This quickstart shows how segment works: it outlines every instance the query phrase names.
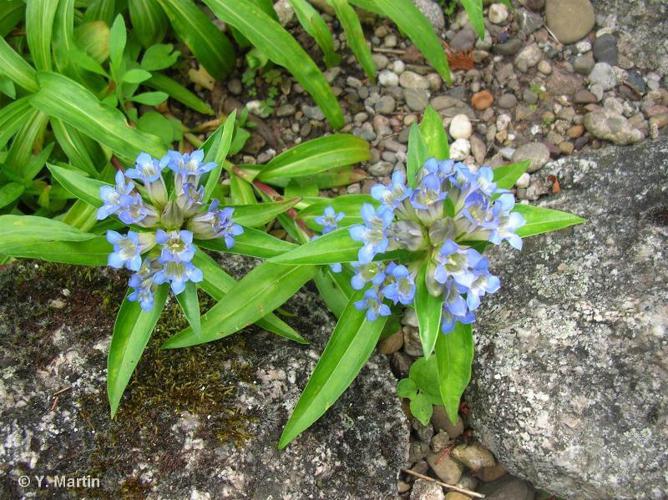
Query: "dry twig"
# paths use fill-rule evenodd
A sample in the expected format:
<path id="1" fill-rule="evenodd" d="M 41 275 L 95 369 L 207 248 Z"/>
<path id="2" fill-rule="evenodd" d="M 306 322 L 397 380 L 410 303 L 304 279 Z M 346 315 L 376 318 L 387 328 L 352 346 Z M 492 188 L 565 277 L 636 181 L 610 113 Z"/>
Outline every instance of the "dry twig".
<path id="1" fill-rule="evenodd" d="M 476 498 L 485 498 L 485 495 L 453 485 L 448 484 L 435 479 L 430 477 L 416 472 L 409 469 L 403 469 L 408 474 L 427 481 L 433 482 L 445 488 Z"/>

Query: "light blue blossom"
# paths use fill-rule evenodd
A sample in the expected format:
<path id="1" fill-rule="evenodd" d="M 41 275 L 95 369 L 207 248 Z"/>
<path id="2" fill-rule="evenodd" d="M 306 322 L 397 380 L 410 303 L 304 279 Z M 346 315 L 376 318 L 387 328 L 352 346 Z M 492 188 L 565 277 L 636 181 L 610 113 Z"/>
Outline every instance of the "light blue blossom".
<path id="1" fill-rule="evenodd" d="M 243 227 L 233 222 L 234 209 L 229 207 L 218 209 L 219 204 L 218 200 L 214 200 L 211 204 L 207 212 L 196 216 L 192 218 L 188 226 L 198 239 L 206 239 L 223 238 L 228 249 L 233 247 L 235 242 L 235 238 L 244 232 Z"/>
<path id="2" fill-rule="evenodd" d="M 369 321 L 373 321 L 382 316 L 389 316 L 391 313 L 390 307 L 383 303 L 379 289 L 374 287 L 367 290 L 364 294 L 364 299 L 355 302 L 355 307 L 361 311 L 366 310 L 366 317 Z"/>
<path id="3" fill-rule="evenodd" d="M 393 212 L 384 205 L 377 209 L 370 204 L 366 203 L 361 207 L 361 213 L 364 223 L 363 225 L 355 225 L 350 227 L 350 234 L 352 239 L 363 243 L 363 247 L 359 250 L 358 257 L 359 261 L 364 264 L 371 262 L 376 255 L 383 252 L 387 249 L 389 242 L 387 235 L 387 230 L 393 219 Z"/>
<path id="4" fill-rule="evenodd" d="M 106 240 L 114 246 L 113 252 L 108 255 L 108 265 L 116 269 L 126 268 L 133 271 L 138 271 L 142 265 L 141 252 L 141 247 L 138 234 L 133 231 L 128 231 L 127 235 L 122 235 L 114 230 L 108 230 L 106 234 Z"/>
<path id="5" fill-rule="evenodd" d="M 450 279 L 452 279 L 458 284 L 467 288 L 475 278 L 470 269 L 475 267 L 483 256 L 478 252 L 471 248 L 463 247 L 451 240 L 446 240 L 435 257 L 436 263 L 436 267 L 433 275 L 433 279 L 440 284 L 444 284 Z"/>
<path id="6" fill-rule="evenodd" d="M 412 189 L 406 185 L 406 181 L 404 173 L 400 171 L 397 171 L 393 173 L 390 186 L 386 186 L 381 184 L 377 184 L 371 188 L 371 196 L 382 203 L 392 208 L 396 208 L 407 198 L 412 195 Z"/>
<path id="7" fill-rule="evenodd" d="M 393 301 L 395 305 L 398 303 L 405 305 L 410 305 L 413 301 L 416 287 L 414 277 L 404 265 L 398 265 L 392 261 L 387 267 L 386 274 L 388 278 L 382 292 L 385 298 Z"/>
<path id="8" fill-rule="evenodd" d="M 420 210 L 428 210 L 435 205 L 438 205 L 441 209 L 442 214 L 442 201 L 446 199 L 447 193 L 442 188 L 442 181 L 437 174 L 427 174 L 422 180 L 419 186 L 413 192 L 411 196 L 411 203 L 414 208 Z"/>
<path id="9" fill-rule="evenodd" d="M 489 262 L 487 258 L 483 256 L 472 270 L 475 278 L 466 291 L 467 296 L 466 300 L 469 310 L 473 311 L 477 309 L 481 302 L 480 298 L 489 293 L 495 293 L 500 287 L 500 279 L 489 272 Z"/>
<path id="10" fill-rule="evenodd" d="M 378 288 L 385 280 L 385 272 L 386 264 L 382 262 L 372 262 L 364 264 L 357 262 L 351 264 L 355 270 L 355 273 L 351 280 L 352 287 L 356 290 L 361 290 L 369 283 L 371 283 Z"/>
<path id="11" fill-rule="evenodd" d="M 124 203 L 121 207 L 117 214 L 120 220 L 127 225 L 138 224 L 144 227 L 149 227 L 155 224 L 158 219 L 158 214 L 154 207 L 146 204 L 139 193 L 135 192 L 127 196 Z"/>
<path id="12" fill-rule="evenodd" d="M 187 282 L 200 283 L 203 279 L 203 275 L 202 271 L 190 262 L 165 261 L 160 270 L 156 272 L 153 279 L 156 284 L 170 283 L 171 290 L 176 296 L 184 291 Z"/>
<path id="13" fill-rule="evenodd" d="M 188 183 L 197 185 L 201 176 L 215 168 L 216 164 L 213 162 L 204 163 L 204 150 L 197 150 L 190 153 L 180 153 L 176 151 L 169 151 L 165 157 L 160 160 L 162 167 L 166 166 L 175 173 L 175 187 L 177 192 L 181 192 L 183 184 Z"/>
<path id="14" fill-rule="evenodd" d="M 171 231 L 167 232 L 159 228 L 156 232 L 156 243 L 161 245 L 160 263 L 164 264 L 170 262 L 190 262 L 195 254 L 195 248 L 193 244 L 193 233 L 187 230 Z"/>
<path id="15" fill-rule="evenodd" d="M 331 205 L 325 208 L 323 215 L 315 217 L 314 221 L 322 227 L 322 234 L 326 234 L 333 231 L 338 228 L 338 225 L 345 215 L 344 212 L 337 213 Z"/>
<path id="16" fill-rule="evenodd" d="M 101 220 L 106 218 L 122 209 L 130 201 L 129 197 L 134 188 L 134 183 L 130 182 L 126 183 L 126 179 L 122 171 L 117 171 L 115 178 L 115 187 L 105 185 L 101 187 L 99 192 L 100 198 L 103 202 L 103 206 L 98 209 L 97 214 L 97 219 Z"/>
<path id="17" fill-rule="evenodd" d="M 157 262 L 152 259 L 145 258 L 140 268 L 136 273 L 132 274 L 129 280 L 129 286 L 134 289 L 128 296 L 128 301 L 138 302 L 143 311 L 148 311 L 153 308 L 154 300 L 154 295 L 157 285 L 154 281 L 153 278 L 157 270 Z"/>
<path id="18" fill-rule="evenodd" d="M 453 330 L 456 322 L 464 324 L 471 324 L 475 319 L 475 314 L 469 310 L 467 303 L 462 294 L 465 289 L 457 284 L 454 280 L 450 279 L 446 283 L 443 288 L 444 303 L 441 324 L 441 331 L 446 334 Z"/>
<path id="19" fill-rule="evenodd" d="M 137 180 L 141 180 L 144 185 L 155 182 L 161 178 L 161 173 L 164 167 L 159 161 L 153 158 L 148 153 L 141 153 L 136 157 L 135 167 L 126 170 L 125 175 L 129 178 Z"/>
<path id="20" fill-rule="evenodd" d="M 204 186 L 197 186 L 191 183 L 187 183 L 183 185 L 181 193 L 176 197 L 176 204 L 183 213 L 184 217 L 189 217 L 199 212 L 203 205 L 204 193 Z"/>

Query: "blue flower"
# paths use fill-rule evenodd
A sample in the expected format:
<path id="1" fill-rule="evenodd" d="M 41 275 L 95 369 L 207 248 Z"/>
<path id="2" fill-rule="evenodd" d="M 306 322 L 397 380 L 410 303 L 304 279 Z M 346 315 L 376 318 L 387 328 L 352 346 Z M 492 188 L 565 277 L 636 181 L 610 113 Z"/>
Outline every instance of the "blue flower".
<path id="1" fill-rule="evenodd" d="M 127 235 L 122 235 L 117 232 L 109 229 L 106 234 L 107 241 L 113 245 L 114 251 L 108 255 L 108 266 L 118 269 L 126 268 L 133 271 L 138 271 L 142 265 L 141 252 L 141 247 L 138 234 L 133 231 L 128 231 Z"/>
<path id="2" fill-rule="evenodd" d="M 386 273 L 389 280 L 385 280 L 388 284 L 382 290 L 384 297 L 393 301 L 395 305 L 398 303 L 408 305 L 412 303 L 414 298 L 416 286 L 415 285 L 414 277 L 404 265 L 398 265 L 392 262 L 387 267 Z"/>
<path id="3" fill-rule="evenodd" d="M 355 302 L 354 304 L 357 309 L 361 311 L 366 310 L 366 316 L 367 320 L 372 321 L 376 320 L 380 316 L 389 316 L 391 313 L 390 307 L 382 302 L 382 298 L 378 289 L 374 287 L 366 291 L 364 295 L 364 299 Z"/>
<path id="4" fill-rule="evenodd" d="M 145 204 L 140 194 L 135 192 L 127 196 L 125 202 L 117 214 L 120 220 L 126 225 L 139 224 L 145 227 L 151 227 L 158 219 L 158 215 L 154 207 Z"/>
<path id="5" fill-rule="evenodd" d="M 129 201 L 129 197 L 134 188 L 134 183 L 130 182 L 126 183 L 126 179 L 122 171 L 117 171 L 115 178 L 115 187 L 105 185 L 101 187 L 99 192 L 100 198 L 103 202 L 103 206 L 98 209 L 97 214 L 97 219 L 101 220 L 106 218 L 122 209 Z"/>
<path id="6" fill-rule="evenodd" d="M 367 264 L 362 264 L 358 262 L 354 263 L 351 263 L 356 272 L 350 281 L 353 289 L 360 290 L 364 288 L 367 283 L 371 283 L 378 288 L 385 280 L 385 271 L 386 265 L 382 262 L 371 262 Z"/>
<path id="7" fill-rule="evenodd" d="M 183 292 L 187 282 L 200 283 L 203 279 L 203 275 L 202 271 L 190 262 L 167 261 L 163 263 L 162 268 L 155 274 L 153 279 L 156 284 L 161 284 L 169 282 L 173 293 L 177 295 Z"/>
<path id="8" fill-rule="evenodd" d="M 176 151 L 169 151 L 167 154 L 160 162 L 163 167 L 166 166 L 175 173 L 175 185 L 177 192 L 180 192 L 183 184 L 189 182 L 193 184 L 198 184 L 200 176 L 214 169 L 217 165 L 213 162 L 203 163 L 204 157 L 204 150 L 197 150 L 190 153 L 186 153 L 182 154 Z"/>
<path id="9" fill-rule="evenodd" d="M 384 206 L 376 209 L 370 204 L 365 203 L 361 209 L 361 213 L 364 223 L 363 225 L 355 225 L 350 227 L 350 234 L 352 239 L 364 243 L 358 254 L 358 258 L 361 263 L 366 264 L 372 261 L 376 254 L 384 252 L 387 249 L 389 242 L 387 235 L 387 230 L 394 217 L 393 211 Z"/>
<path id="10" fill-rule="evenodd" d="M 189 231 L 185 230 L 165 232 L 164 230 L 158 228 L 155 239 L 158 244 L 162 245 L 161 254 L 159 260 L 162 264 L 170 262 L 190 262 L 195 254 L 195 248 L 192 243 L 193 239 L 193 233 Z"/>
<path id="11" fill-rule="evenodd" d="M 204 193 L 204 186 L 198 186 L 190 183 L 186 183 L 182 185 L 182 190 L 176 199 L 176 204 L 186 217 L 191 216 L 199 211 L 203 205 Z"/>
<path id="12" fill-rule="evenodd" d="M 471 248 L 462 247 L 451 240 L 446 240 L 435 258 L 436 262 L 436 267 L 433 275 L 433 279 L 440 284 L 445 284 L 451 277 L 458 284 L 467 288 L 472 283 L 476 276 L 470 270 L 477 265 L 482 256 L 479 252 Z"/>
<path id="13" fill-rule="evenodd" d="M 227 249 L 232 248 L 235 242 L 235 237 L 241 235 L 244 231 L 243 227 L 233 222 L 233 218 L 234 209 L 229 207 L 218 209 L 219 204 L 218 200 L 213 200 L 207 212 L 196 216 L 192 218 L 188 226 L 198 239 L 205 239 L 224 238 Z"/>
<path id="14" fill-rule="evenodd" d="M 410 199 L 413 207 L 419 210 L 428 210 L 440 202 L 446 199 L 447 193 L 442 188 L 442 179 L 436 174 L 429 174 L 422 178 L 419 186 L 412 194 Z"/>
<path id="15" fill-rule="evenodd" d="M 125 174 L 128 178 L 142 181 L 146 185 L 158 181 L 161 177 L 161 173 L 164 167 L 159 161 L 153 158 L 148 153 L 141 153 L 136 157 L 135 167 L 127 170 Z"/>
<path id="16" fill-rule="evenodd" d="M 326 234 L 337 229 L 339 223 L 342 219 L 346 215 L 342 212 L 337 213 L 332 206 L 326 207 L 322 216 L 319 216 L 314 219 L 316 223 L 323 227 L 321 233 Z"/>
<path id="17" fill-rule="evenodd" d="M 149 258 L 145 259 L 140 268 L 136 273 L 132 274 L 129 280 L 129 286 L 134 289 L 128 296 L 128 301 L 138 302 L 143 311 L 148 311 L 153 308 L 154 300 L 154 293 L 157 286 L 153 279 L 154 275 L 157 270 L 156 266 L 157 262 Z"/>
<path id="18" fill-rule="evenodd" d="M 444 303 L 441 324 L 441 331 L 446 334 L 453 330 L 456 322 L 467 324 L 472 323 L 475 319 L 475 314 L 469 310 L 467 303 L 462 294 L 465 289 L 457 284 L 454 280 L 451 279 L 446 282 L 443 289 Z"/>
<path id="19" fill-rule="evenodd" d="M 516 212 L 511 212 L 515 204 L 514 196 L 511 194 L 503 194 L 495 201 L 493 209 L 498 218 L 497 226 L 490 236 L 489 241 L 494 244 L 499 244 L 505 240 L 515 249 L 521 250 L 522 246 L 522 239 L 516 234 L 517 230 L 525 224 L 524 216 Z"/>
<path id="20" fill-rule="evenodd" d="M 400 171 L 395 171 L 392 176 L 391 184 L 388 188 L 385 185 L 379 184 L 374 185 L 371 189 L 371 196 L 382 203 L 392 208 L 396 208 L 407 198 L 412 194 L 412 189 L 406 185 L 405 175 Z"/>
<path id="21" fill-rule="evenodd" d="M 489 260 L 484 256 L 478 263 L 472 271 L 475 276 L 474 280 L 466 291 L 467 295 L 467 303 L 469 310 L 473 311 L 479 307 L 481 297 L 488 293 L 495 293 L 500 287 L 500 279 L 489 272 Z"/>

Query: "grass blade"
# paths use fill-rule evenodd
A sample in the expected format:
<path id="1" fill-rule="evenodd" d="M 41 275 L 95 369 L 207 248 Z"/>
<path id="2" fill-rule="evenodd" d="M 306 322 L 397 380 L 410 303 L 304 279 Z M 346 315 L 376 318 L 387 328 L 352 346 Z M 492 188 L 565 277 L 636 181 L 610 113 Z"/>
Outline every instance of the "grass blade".
<path id="1" fill-rule="evenodd" d="M 37 83 L 36 73 L 35 69 L 22 58 L 7 42 L 3 37 L 0 37 L 0 74 L 5 76 L 24 89 L 32 93 L 38 91 L 39 87 Z"/>
<path id="2" fill-rule="evenodd" d="M 46 71 L 51 70 L 52 66 L 51 45 L 54 19 L 58 6 L 58 0 L 29 0 L 26 5 L 26 38 L 33 62 L 37 70 Z"/>
<path id="3" fill-rule="evenodd" d="M 376 67 L 369 47 L 366 40 L 358 17 L 353 8 L 349 5 L 348 0 L 329 0 L 329 4 L 334 8 L 336 15 L 340 22 L 345 32 L 347 42 L 351 50 L 362 67 L 366 75 L 371 81 L 375 81 L 376 77 Z"/>
<path id="4" fill-rule="evenodd" d="M 156 0 L 129 0 L 128 5 L 130 18 L 132 25 L 135 29 L 133 30 L 143 47 L 147 48 L 162 41 L 166 33 L 168 26 L 168 21 L 164 12 Z"/>
<path id="5" fill-rule="evenodd" d="M 185 87 L 174 80 L 160 73 L 153 73 L 151 78 L 143 83 L 144 85 L 167 94 L 177 101 L 202 114 L 211 115 L 215 114 L 212 108 L 205 102 Z"/>
<path id="6" fill-rule="evenodd" d="M 471 369 L 474 353 L 474 345 L 471 325 L 464 325 L 460 323 L 456 323 L 454 330 L 446 335 L 438 334 L 436 344 L 436 356 L 438 372 L 439 389 L 447 415 L 453 424 L 457 421 L 460 399 L 471 378 Z"/>
<path id="7" fill-rule="evenodd" d="M 461 3 L 468 15 L 470 23 L 480 39 L 484 39 L 484 33 L 485 27 L 484 27 L 483 4 L 483 0 L 460 0 Z"/>
<path id="8" fill-rule="evenodd" d="M 0 109 L 0 150 L 2 150 L 7 143 L 18 131 L 30 117 L 34 113 L 34 109 L 30 106 L 29 97 L 24 97 L 11 103 Z"/>
<path id="9" fill-rule="evenodd" d="M 425 145 L 427 149 L 427 155 L 439 160 L 449 159 L 449 148 L 447 135 L 443 126 L 442 119 L 438 113 L 433 107 L 428 106 L 424 113 L 423 119 L 420 124 L 420 131 Z"/>
<path id="10" fill-rule="evenodd" d="M 525 224 L 517 230 L 517 235 L 523 238 L 533 236 L 566 228 L 575 225 L 584 223 L 585 219 L 575 215 L 565 212 L 532 205 L 516 204 L 513 211 L 521 214 L 525 220 Z"/>
<path id="11" fill-rule="evenodd" d="M 316 9 L 306 0 L 289 0 L 301 25 L 304 29 L 316 42 L 322 51 L 324 56 L 325 63 L 327 67 L 337 66 L 340 62 L 340 57 L 335 53 L 333 37 L 327 25 Z"/>
<path id="12" fill-rule="evenodd" d="M 415 304 L 415 310 L 419 326 L 419 334 L 425 358 L 429 358 L 435 347 L 438 337 L 441 332 L 441 320 L 443 309 L 444 296 L 435 297 L 429 293 L 425 281 L 425 274 L 427 270 L 426 262 L 418 271 L 416 281 Z"/>

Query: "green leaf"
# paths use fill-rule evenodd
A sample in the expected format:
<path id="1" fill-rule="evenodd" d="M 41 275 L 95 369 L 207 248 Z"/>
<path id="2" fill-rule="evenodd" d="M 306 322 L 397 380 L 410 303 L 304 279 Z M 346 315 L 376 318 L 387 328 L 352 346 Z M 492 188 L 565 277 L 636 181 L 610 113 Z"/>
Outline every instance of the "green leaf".
<path id="1" fill-rule="evenodd" d="M 157 0 L 167 15 L 178 37 L 187 45 L 201 65 L 205 68 L 210 75 L 219 80 L 224 80 L 227 75 L 234 69 L 236 58 L 234 49 L 228 38 L 211 22 L 206 14 L 192 0 Z"/>
<path id="2" fill-rule="evenodd" d="M 410 187 L 415 188 L 418 182 L 417 177 L 420 170 L 428 158 L 428 150 L 421 132 L 420 127 L 414 123 L 411 126 L 409 133 L 408 151 L 407 162 L 407 182 Z"/>
<path id="3" fill-rule="evenodd" d="M 433 410 L 432 404 L 428 397 L 421 393 L 420 393 L 411 399 L 410 404 L 410 409 L 411 413 L 421 424 L 426 426 L 429 422 L 431 418 Z"/>
<path id="4" fill-rule="evenodd" d="M 175 296 L 194 334 L 198 336 L 201 332 L 201 327 L 200 308 L 197 293 L 197 285 L 192 282 L 188 282 L 183 292 Z"/>
<path id="5" fill-rule="evenodd" d="M 122 81 L 128 83 L 134 84 L 138 84 L 143 82 L 151 78 L 151 73 L 142 69 L 131 69 L 123 74 Z"/>
<path id="6" fill-rule="evenodd" d="M 373 0 L 373 11 L 379 12 L 388 17 L 405 33 L 423 54 L 427 60 L 447 83 L 451 83 L 451 75 L 444 49 L 431 23 L 417 8 L 411 0 Z M 370 2 L 366 1 L 350 0 L 354 4 L 366 9 Z"/>
<path id="7" fill-rule="evenodd" d="M 110 148 L 126 162 L 132 163 L 140 152 L 144 151 L 155 157 L 161 157 L 166 153 L 166 149 L 158 137 L 141 132 L 128 126 L 121 112 L 103 105 L 94 95 L 83 86 L 64 76 L 53 73 L 39 73 L 39 79 L 41 89 L 31 98 L 31 104 L 36 108 L 51 116 L 56 117 Z"/>
<path id="8" fill-rule="evenodd" d="M 58 5 L 58 0 L 29 0 L 26 5 L 26 37 L 34 65 L 39 70 L 48 71 L 52 68 L 51 50 L 52 36 L 54 19 Z"/>
<path id="9" fill-rule="evenodd" d="M 33 151 L 41 149 L 39 145 L 43 140 L 46 128 L 48 124 L 48 117 L 40 111 L 35 110 L 33 114 L 28 118 L 13 140 L 12 145 L 5 160 L 5 174 L 11 173 L 16 178 L 25 181 L 31 180 L 34 176 L 32 173 L 33 169 L 30 164 L 33 157 Z M 43 165 L 43 161 L 42 164 L 37 166 L 37 173 Z M 38 156 L 42 156 L 43 149 Z"/>
<path id="10" fill-rule="evenodd" d="M 443 295 L 436 297 L 430 294 L 425 283 L 427 269 L 428 267 L 426 261 L 418 271 L 416 280 L 415 303 L 415 310 L 419 326 L 419 334 L 425 358 L 429 358 L 434 349 L 438 337 L 441 333 L 441 321 L 444 299 Z"/>
<path id="11" fill-rule="evenodd" d="M 372 354 L 387 319 L 379 318 L 374 321 L 367 320 L 365 311 L 358 310 L 353 303 L 362 298 L 363 292 L 359 291 L 353 296 L 343 312 L 291 416 L 283 431 L 278 445 L 280 449 L 284 448 L 300 434 L 321 417 L 336 401 L 352 382 Z"/>
<path id="12" fill-rule="evenodd" d="M 218 184 L 225 162 L 231 146 L 235 128 L 236 120 L 236 109 L 226 118 L 221 130 L 220 139 L 214 143 L 214 147 L 207 151 L 205 160 L 216 162 L 216 167 L 210 172 L 206 180 L 203 201 L 205 202 L 211 199 L 214 190 Z"/>
<path id="13" fill-rule="evenodd" d="M 169 338 L 162 348 L 176 348 L 192 346 L 220 339 L 236 332 L 264 317 L 286 301 L 314 276 L 315 268 L 311 266 L 282 266 L 269 263 L 263 263 L 252 270 L 231 289 L 225 297 L 202 316 L 202 335 L 196 335 L 190 327 Z"/>
<path id="14" fill-rule="evenodd" d="M 498 188 L 507 189 L 511 189 L 522 174 L 525 173 L 530 164 L 530 160 L 526 160 L 521 162 L 497 167 L 493 169 L 494 181 L 497 185 Z"/>
<path id="15" fill-rule="evenodd" d="M 215 261 L 203 251 L 198 251 L 193 258 L 193 264 L 202 270 L 204 275 L 204 280 L 199 284 L 200 288 L 219 302 L 229 292 L 237 282 L 234 278 L 221 269 Z M 300 335 L 289 325 L 272 313 L 270 313 L 255 322 L 258 327 L 298 343 L 305 344 L 310 343 Z"/>
<path id="16" fill-rule="evenodd" d="M 233 220 L 237 223 L 249 227 L 260 227 L 272 221 L 280 214 L 285 212 L 296 205 L 300 200 L 298 197 L 284 201 L 264 203 L 260 204 L 240 205 L 231 205 L 230 207 L 234 209 Z"/>
<path id="17" fill-rule="evenodd" d="M 483 6 L 483 0 L 460 0 L 461 3 L 468 15 L 470 23 L 473 28 L 480 39 L 484 39 L 484 33 L 485 29 L 484 25 Z"/>
<path id="18" fill-rule="evenodd" d="M 103 204 L 100 198 L 100 188 L 103 186 L 108 186 L 111 184 L 81 175 L 75 170 L 68 169 L 51 164 L 46 164 L 54 178 L 59 184 L 74 196 L 94 207 L 99 207 Z"/>
<path id="19" fill-rule="evenodd" d="M 103 236 L 91 235 L 92 239 L 84 241 L 36 241 L 28 239 L 22 242 L 12 243 L 8 241 L 0 241 L 0 255 L 12 256 L 17 258 L 36 259 L 51 262 L 91 266 L 106 266 L 108 261 L 108 255 L 112 251 L 112 247 Z"/>
<path id="20" fill-rule="evenodd" d="M 147 105 L 153 106 L 157 106 L 163 102 L 168 98 L 168 94 L 162 92 L 157 91 L 153 92 L 147 92 L 135 95 L 131 99 L 132 101 Z"/>
<path id="21" fill-rule="evenodd" d="M 338 102 L 324 76 L 313 61 L 294 38 L 276 21 L 250 2 L 240 2 L 236 0 L 205 0 L 204 2 L 214 13 L 218 17 L 236 28 L 257 48 L 276 64 L 286 68 L 313 98 L 325 115 L 332 127 L 336 129 L 341 128 L 344 124 L 343 114 Z"/>
<path id="22" fill-rule="evenodd" d="M 439 335 L 436 345 L 436 358 L 437 362 L 440 394 L 447 414 L 453 424 L 457 422 L 460 399 L 471 378 L 471 369 L 474 353 L 474 346 L 471 325 L 464 325 L 460 323 L 456 323 L 454 330 L 446 335 Z"/>
<path id="23" fill-rule="evenodd" d="M 348 228 L 340 228 L 317 238 L 286 253 L 271 258 L 269 262 L 289 264 L 293 265 L 302 264 L 320 265 L 343 262 L 352 262 L 358 260 L 358 253 L 362 243 L 352 240 Z"/>
<path id="24" fill-rule="evenodd" d="M 22 184 L 11 182 L 4 185 L 0 186 L 0 209 L 5 207 L 9 205 L 18 199 L 23 193 L 25 188 Z"/>
<path id="25" fill-rule="evenodd" d="M 409 370 L 409 379 L 413 381 L 420 392 L 424 395 L 428 397 L 432 404 L 437 405 L 442 405 L 442 400 L 439 387 L 439 381 L 438 362 L 436 356 L 433 356 L 428 359 L 420 358 L 414 361 Z"/>
<path id="26" fill-rule="evenodd" d="M 154 71 L 166 69 L 175 64 L 178 59 L 180 52 L 174 50 L 173 44 L 157 44 L 148 47 L 143 56 L 140 64 L 141 68 L 148 71 Z"/>
<path id="27" fill-rule="evenodd" d="M 417 395 L 417 387 L 414 381 L 409 378 L 405 378 L 400 380 L 397 384 L 397 396 L 404 398 L 411 398 Z"/>
<path id="28" fill-rule="evenodd" d="M 421 134 L 427 149 L 428 156 L 440 160 L 449 159 L 449 148 L 447 135 L 444 129 L 442 119 L 438 113 L 429 105 L 425 111 L 420 127 Z"/>
<path id="29" fill-rule="evenodd" d="M 338 273 L 334 273 L 328 268 L 324 267 L 320 267 L 314 277 L 314 281 L 320 295 L 331 312 L 338 318 L 344 310 L 352 294 L 348 294 L 345 290 L 341 288 L 335 276 Z M 350 279 L 350 273 L 346 271 L 341 271 L 347 275 L 347 279 Z"/>
<path id="30" fill-rule="evenodd" d="M 344 30 L 347 42 L 350 48 L 369 79 L 375 82 L 376 76 L 376 67 L 371 52 L 367 43 L 358 17 L 353 8 L 349 5 L 348 0 L 329 0 L 329 3 L 333 8 Z"/>
<path id="31" fill-rule="evenodd" d="M 150 110 L 143 113 L 136 123 L 138 130 L 145 132 L 150 133 L 159 137 L 164 145 L 169 145 L 173 142 L 177 142 L 181 140 L 183 136 L 183 131 L 181 122 L 173 116 L 166 116 L 156 111 Z"/>
<path id="32" fill-rule="evenodd" d="M 35 69 L 26 62 L 7 42 L 3 37 L 0 37 L 0 73 L 12 80 L 16 84 L 29 92 L 36 92 L 39 88 L 37 81 Z"/>
<path id="33" fill-rule="evenodd" d="M 517 235 L 523 238 L 533 236 L 566 228 L 575 225 L 584 223 L 585 219 L 575 215 L 565 212 L 531 205 L 517 204 L 513 210 L 523 216 L 525 220 L 525 224 L 517 230 Z"/>
<path id="34" fill-rule="evenodd" d="M 96 235 L 84 232 L 56 220 L 36 216 L 20 215 L 0 215 L 0 254 L 10 255 L 9 249 L 21 244 L 37 244 L 42 242 L 57 241 L 83 241 L 93 239 Z"/>
<path id="35" fill-rule="evenodd" d="M 0 151 L 7 143 L 27 121 L 34 112 L 34 110 L 30 105 L 29 97 L 23 97 L 5 106 L 0 109 Z"/>
<path id="36" fill-rule="evenodd" d="M 3 3 L 3 8 L 0 12 L 0 38 L 4 37 L 13 30 L 24 17 L 25 7 L 25 3 L 20 0 L 5 0 Z"/>
<path id="37" fill-rule="evenodd" d="M 298 247 L 295 244 L 276 238 L 262 231 L 251 228 L 244 228 L 244 233 L 236 237 L 234 246 L 230 249 L 227 248 L 223 239 L 201 240 L 198 241 L 198 246 L 209 249 L 227 253 L 231 253 L 261 258 L 269 258 L 289 251 Z"/>
<path id="38" fill-rule="evenodd" d="M 123 73 L 123 55 L 127 41 L 127 34 L 124 19 L 120 13 L 116 17 L 111 27 L 109 41 L 109 54 L 111 69 L 115 79 L 120 80 Z"/>
<path id="39" fill-rule="evenodd" d="M 60 147 L 69 159 L 70 164 L 92 176 L 98 176 L 98 168 L 106 163 L 106 159 L 102 150 L 97 143 L 84 135 L 76 129 L 67 125 L 57 118 L 52 117 L 50 121 L 52 130 Z"/>
<path id="40" fill-rule="evenodd" d="M 236 175 L 232 174 L 230 177 L 230 189 L 232 202 L 236 204 L 251 204 L 258 203 L 252 185 L 248 182 Z"/>
<path id="41" fill-rule="evenodd" d="M 215 114 L 212 108 L 205 102 L 185 87 L 176 81 L 160 73 L 153 73 L 151 79 L 142 83 L 146 86 L 168 94 L 173 99 L 202 114 L 211 115 Z"/>
<path id="42" fill-rule="evenodd" d="M 123 394 L 128 383 L 140 359 L 161 314 L 167 298 L 169 289 L 167 285 L 160 285 L 155 293 L 153 308 L 149 311 L 143 311 L 138 302 L 130 302 L 126 296 L 117 315 L 107 361 L 107 390 L 112 419 L 115 416 Z"/>
<path id="43" fill-rule="evenodd" d="M 160 42 L 164 37 L 168 28 L 168 21 L 162 9 L 155 0 L 130 0 L 128 4 L 130 19 L 134 29 L 133 32 L 140 42 L 142 46 L 150 50 L 151 46 Z"/>
<path id="44" fill-rule="evenodd" d="M 339 227 L 349 227 L 350 225 L 362 223 L 361 209 L 364 204 L 370 204 L 377 207 L 380 203 L 369 195 L 363 194 L 354 194 L 352 195 L 343 195 L 332 198 L 305 198 L 302 202 L 309 203 L 307 207 L 299 211 L 299 216 L 310 228 L 318 231 L 322 230 L 322 226 L 315 222 L 315 218 L 323 215 L 325 208 L 331 206 L 337 213 L 344 212 L 344 217 L 339 223 Z"/>
<path id="45" fill-rule="evenodd" d="M 92 0 L 89 4 L 84 16 L 84 21 L 102 21 L 107 25 L 111 25 L 114 19 L 115 7 L 116 0 Z"/>
<path id="46" fill-rule="evenodd" d="M 316 9 L 306 0 L 289 0 L 290 3 L 301 25 L 304 29 L 316 42 L 322 51 L 324 56 L 325 63 L 327 67 L 337 66 L 340 62 L 340 57 L 335 53 L 333 37 L 327 25 Z"/>
<path id="47" fill-rule="evenodd" d="M 271 181 L 281 177 L 290 178 L 307 176 L 320 173 L 325 171 L 355 164 L 370 159 L 369 143 L 360 138 L 346 134 L 336 134 L 308 141 L 292 148 L 279 155 L 269 162 L 259 173 L 257 179 L 264 181 Z"/>

